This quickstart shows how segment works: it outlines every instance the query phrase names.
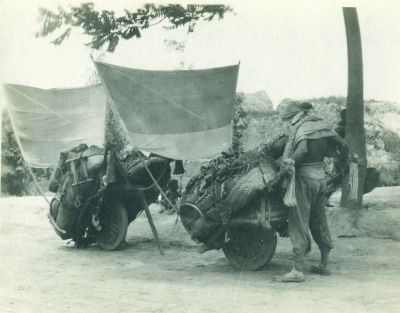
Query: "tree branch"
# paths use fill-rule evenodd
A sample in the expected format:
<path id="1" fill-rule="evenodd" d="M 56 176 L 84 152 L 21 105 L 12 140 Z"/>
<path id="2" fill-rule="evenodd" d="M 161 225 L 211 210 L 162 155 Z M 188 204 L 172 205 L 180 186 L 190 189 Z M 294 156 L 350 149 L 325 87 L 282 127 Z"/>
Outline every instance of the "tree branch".
<path id="1" fill-rule="evenodd" d="M 169 30 L 187 26 L 188 32 L 193 32 L 197 22 L 202 21 L 209 22 L 215 19 L 222 19 L 226 13 L 234 12 L 229 6 L 219 5 L 188 5 L 185 7 L 177 4 L 161 5 L 147 4 L 133 12 L 125 10 L 125 14 L 116 18 L 114 11 L 104 10 L 100 12 L 94 9 L 94 3 L 82 3 L 80 7 L 71 7 L 68 11 L 61 8 L 56 12 L 43 8 L 39 8 L 39 20 L 41 23 L 40 30 L 36 33 L 36 37 L 46 37 L 58 30 L 63 32 L 51 42 L 55 44 L 60 44 L 69 37 L 71 27 L 81 28 L 85 34 L 90 36 L 91 40 L 87 45 L 94 49 L 100 49 L 103 45 L 108 44 L 107 51 L 113 53 L 121 38 L 126 40 L 141 37 L 141 31 L 159 24 L 165 20 L 169 23 L 162 28 Z"/>

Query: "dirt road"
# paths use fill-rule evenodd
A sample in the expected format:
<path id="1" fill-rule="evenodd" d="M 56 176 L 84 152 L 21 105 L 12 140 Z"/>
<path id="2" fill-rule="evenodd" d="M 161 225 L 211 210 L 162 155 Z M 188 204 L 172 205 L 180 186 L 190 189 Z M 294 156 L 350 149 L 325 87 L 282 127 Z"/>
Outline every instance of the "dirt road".
<path id="1" fill-rule="evenodd" d="M 338 230 L 334 227 L 335 248 L 332 254 L 332 276 L 322 277 L 309 274 L 304 284 L 286 284 L 273 282 L 274 276 L 284 274 L 290 267 L 290 243 L 288 239 L 279 238 L 277 251 L 269 268 L 256 272 L 241 272 L 231 267 L 219 250 L 199 255 L 196 251 L 196 246 L 173 216 L 158 214 L 156 205 L 151 208 L 166 254 L 160 256 L 145 218 L 141 216 L 130 225 L 127 238 L 128 245 L 122 251 L 104 252 L 93 246 L 87 249 L 75 249 L 58 238 L 46 219 L 47 205 L 40 197 L 1 198 L 0 215 L 0 252 L 1 259 L 0 312 L 36 313 L 49 312 L 88 312 L 254 312 L 308 312 L 400 312 L 400 242 L 386 239 L 356 238 L 337 238 Z M 370 210 L 383 211 L 383 207 L 389 207 L 394 216 L 400 219 L 399 211 L 400 189 L 379 189 L 366 199 L 371 202 Z M 307 261 L 307 266 L 318 261 L 318 250 L 314 244 L 313 250 Z"/>

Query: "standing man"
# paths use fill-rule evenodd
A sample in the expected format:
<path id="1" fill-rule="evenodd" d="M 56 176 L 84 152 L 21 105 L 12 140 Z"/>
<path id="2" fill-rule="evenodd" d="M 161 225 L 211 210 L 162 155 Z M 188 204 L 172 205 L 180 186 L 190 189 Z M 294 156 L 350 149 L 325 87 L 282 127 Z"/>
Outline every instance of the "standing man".
<path id="1" fill-rule="evenodd" d="M 328 262 L 329 252 L 333 247 L 325 212 L 325 201 L 326 183 L 323 159 L 328 153 L 329 148 L 333 146 L 339 151 L 339 155 L 343 158 L 347 158 L 348 148 L 343 139 L 325 122 L 321 118 L 311 115 L 310 111 L 313 107 L 309 102 L 290 102 L 283 108 L 282 120 L 290 123 L 290 134 L 284 150 L 283 159 L 284 165 L 292 169 L 292 176 L 283 201 L 290 203 L 289 212 L 289 234 L 293 249 L 294 265 L 292 271 L 283 276 L 280 280 L 284 282 L 304 282 L 304 258 L 311 249 L 310 228 L 312 236 L 319 248 L 321 255 L 320 264 L 311 268 L 312 272 L 322 275 L 329 275 Z M 288 195 L 290 188 L 294 191 L 293 196 Z"/>

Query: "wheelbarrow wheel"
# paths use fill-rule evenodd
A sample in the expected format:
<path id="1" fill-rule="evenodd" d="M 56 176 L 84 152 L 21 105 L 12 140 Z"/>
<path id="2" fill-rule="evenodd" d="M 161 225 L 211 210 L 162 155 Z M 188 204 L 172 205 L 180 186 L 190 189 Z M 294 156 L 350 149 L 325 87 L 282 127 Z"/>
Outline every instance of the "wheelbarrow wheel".
<path id="1" fill-rule="evenodd" d="M 223 252 L 232 265 L 242 270 L 257 270 L 266 265 L 270 262 L 275 252 L 277 243 L 277 237 L 275 232 L 266 230 L 266 229 L 258 225 L 248 224 L 241 224 L 243 225 L 236 226 L 228 230 L 226 234 L 227 241 L 223 247 Z"/>
<path id="2" fill-rule="evenodd" d="M 100 231 L 96 232 L 96 241 L 99 247 L 105 250 L 111 251 L 119 248 L 124 241 L 126 237 L 128 225 L 128 217 L 126 208 L 124 204 L 118 201 L 110 205 L 104 207 L 100 210 L 99 214 L 99 218 L 101 227 Z"/>

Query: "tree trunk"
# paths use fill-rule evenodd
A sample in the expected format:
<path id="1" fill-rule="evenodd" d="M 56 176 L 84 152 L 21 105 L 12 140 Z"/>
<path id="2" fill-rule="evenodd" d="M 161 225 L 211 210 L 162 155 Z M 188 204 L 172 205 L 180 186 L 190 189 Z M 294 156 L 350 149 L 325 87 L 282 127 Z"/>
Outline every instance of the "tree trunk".
<path id="1" fill-rule="evenodd" d="M 348 63 L 348 77 L 347 110 L 345 135 L 345 139 L 349 146 L 349 153 L 353 155 L 357 154 L 359 161 L 358 174 L 358 200 L 350 201 L 348 197 L 348 178 L 347 176 L 342 187 L 342 192 L 341 205 L 352 210 L 356 213 L 362 206 L 363 189 L 365 178 L 367 161 L 366 156 L 366 144 L 364 124 L 363 78 L 363 72 L 362 51 L 360 31 L 356 8 L 350 7 L 344 7 L 343 11 L 347 41 Z"/>

